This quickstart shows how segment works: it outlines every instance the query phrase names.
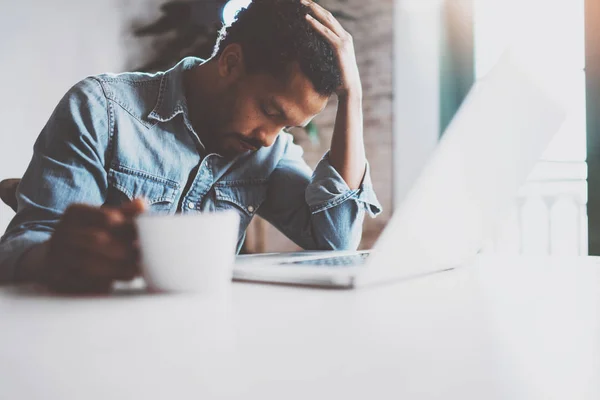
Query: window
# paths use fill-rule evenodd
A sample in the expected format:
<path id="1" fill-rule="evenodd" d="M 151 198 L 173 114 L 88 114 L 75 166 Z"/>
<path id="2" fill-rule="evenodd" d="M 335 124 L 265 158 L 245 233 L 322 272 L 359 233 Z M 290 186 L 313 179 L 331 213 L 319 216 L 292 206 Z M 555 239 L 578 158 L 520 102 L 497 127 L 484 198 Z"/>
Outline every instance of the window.
<path id="1" fill-rule="evenodd" d="M 500 227 L 495 237 L 488 245 L 488 249 L 498 252 L 533 254 L 557 254 L 582 255 L 587 254 L 587 215 L 586 211 L 587 193 L 585 82 L 584 68 L 585 60 L 584 0 L 555 0 L 551 1 L 533 0 L 475 0 L 475 68 L 477 77 L 487 74 L 507 46 L 515 46 L 530 64 L 543 76 L 550 70 L 561 70 L 561 79 L 556 83 L 569 110 L 567 120 L 520 192 L 510 219 Z"/>

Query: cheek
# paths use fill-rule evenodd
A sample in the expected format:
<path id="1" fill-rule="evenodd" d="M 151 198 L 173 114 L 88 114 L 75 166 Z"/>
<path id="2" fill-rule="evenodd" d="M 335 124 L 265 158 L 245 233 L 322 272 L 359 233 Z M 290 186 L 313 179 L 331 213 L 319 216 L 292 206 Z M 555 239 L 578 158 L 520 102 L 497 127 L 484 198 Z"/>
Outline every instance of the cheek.
<path id="1" fill-rule="evenodd" d="M 228 93 L 226 101 L 224 101 L 219 114 L 220 124 L 224 132 L 237 132 L 245 135 L 249 135 L 254 131 L 262 127 L 265 123 L 263 115 L 256 99 L 256 88 L 252 87 L 248 87 L 242 84 L 234 88 Z"/>
<path id="2" fill-rule="evenodd" d="M 227 136 L 223 138 L 220 144 L 220 147 L 230 153 L 235 146 L 235 141 L 231 136 Z"/>
<path id="3" fill-rule="evenodd" d="M 262 121 L 261 119 L 262 115 L 258 111 L 251 100 L 243 101 L 236 102 L 235 106 L 231 108 L 229 122 L 231 126 L 235 126 L 238 132 L 243 133 L 247 133 L 251 132 L 259 126 L 261 125 Z"/>

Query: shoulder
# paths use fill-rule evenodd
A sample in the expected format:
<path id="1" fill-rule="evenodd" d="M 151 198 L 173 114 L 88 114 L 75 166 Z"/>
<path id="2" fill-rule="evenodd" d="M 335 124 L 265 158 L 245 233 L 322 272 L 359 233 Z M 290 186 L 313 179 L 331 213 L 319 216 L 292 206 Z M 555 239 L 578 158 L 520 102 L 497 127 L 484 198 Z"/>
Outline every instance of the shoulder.
<path id="1" fill-rule="evenodd" d="M 106 99 L 123 108 L 130 113 L 139 118 L 143 118 L 151 112 L 155 106 L 160 93 L 164 72 L 160 72 L 153 74 L 137 72 L 129 72 L 118 74 L 104 74 L 88 77 L 87 80 L 93 80 L 99 85 Z"/>

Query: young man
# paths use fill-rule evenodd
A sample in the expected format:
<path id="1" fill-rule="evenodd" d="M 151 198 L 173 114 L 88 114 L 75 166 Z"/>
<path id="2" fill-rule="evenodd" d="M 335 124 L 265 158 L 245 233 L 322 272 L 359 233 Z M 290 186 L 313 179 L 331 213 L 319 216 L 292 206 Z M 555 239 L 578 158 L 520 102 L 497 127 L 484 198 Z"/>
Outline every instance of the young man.
<path id="1" fill-rule="evenodd" d="M 35 144 L 33 157 L 18 189 L 18 211 L 0 243 L 0 282 L 38 282 L 62 292 L 104 292 L 117 280 L 130 280 L 140 272 L 133 219 L 140 212 L 191 213 L 234 209 L 241 217 L 239 246 L 244 238 L 246 227 L 255 214 L 261 215 L 304 249 L 355 249 L 360 241 L 365 211 L 374 216 L 381 210 L 371 185 L 363 144 L 361 84 L 351 37 L 328 11 L 308 0 L 254 0 L 232 25 L 223 29 L 212 58 L 205 62 L 188 57 L 167 72 L 155 74 L 129 73 L 88 77 L 74 86 L 62 99 Z M 332 93 L 338 94 L 338 110 L 330 150 L 312 172 L 302 158 L 302 151 L 284 129 L 305 125 L 323 109 Z"/>

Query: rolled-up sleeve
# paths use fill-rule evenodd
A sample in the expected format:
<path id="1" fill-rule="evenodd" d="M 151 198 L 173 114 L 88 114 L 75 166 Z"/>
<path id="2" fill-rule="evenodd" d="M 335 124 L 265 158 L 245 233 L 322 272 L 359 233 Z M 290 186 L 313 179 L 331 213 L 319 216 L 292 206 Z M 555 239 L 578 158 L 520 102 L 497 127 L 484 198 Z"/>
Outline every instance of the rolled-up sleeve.
<path id="1" fill-rule="evenodd" d="M 290 138 L 285 154 L 270 178 L 267 199 L 258 213 L 271 223 L 299 246 L 307 250 L 354 250 L 358 248 L 362 235 L 362 228 L 365 215 L 376 216 L 381 212 L 381 206 L 373 190 L 368 163 L 365 167 L 365 173 L 362 183 L 358 189 L 352 191 L 329 161 L 329 153 L 325 154 L 313 172 L 305 162 L 301 147 L 294 144 Z"/>
<path id="2" fill-rule="evenodd" d="M 87 78 L 74 86 L 61 100 L 35 143 L 33 157 L 17 189 L 18 211 L 0 240 L 0 284 L 13 281 L 21 256 L 34 245 L 47 241 L 52 234 L 64 210 L 72 203 L 83 203 L 101 205 L 104 201 L 107 185 L 107 175 L 105 169 L 105 152 L 108 146 L 109 124 L 107 101 L 99 82 L 92 78 Z"/>
<path id="3" fill-rule="evenodd" d="M 362 183 L 359 188 L 355 190 L 351 190 L 335 168 L 329 163 L 329 153 L 328 151 L 318 164 L 312 176 L 311 182 L 306 189 L 306 200 L 312 213 L 321 212 L 336 206 L 350 199 L 361 204 L 371 217 L 375 217 L 381 213 L 382 209 L 374 191 L 371 179 L 369 163 L 366 163 L 365 172 Z"/>

